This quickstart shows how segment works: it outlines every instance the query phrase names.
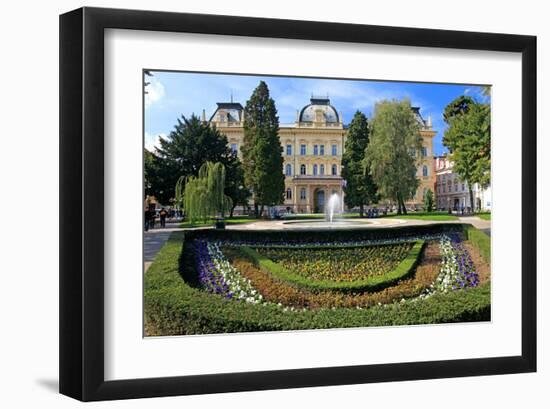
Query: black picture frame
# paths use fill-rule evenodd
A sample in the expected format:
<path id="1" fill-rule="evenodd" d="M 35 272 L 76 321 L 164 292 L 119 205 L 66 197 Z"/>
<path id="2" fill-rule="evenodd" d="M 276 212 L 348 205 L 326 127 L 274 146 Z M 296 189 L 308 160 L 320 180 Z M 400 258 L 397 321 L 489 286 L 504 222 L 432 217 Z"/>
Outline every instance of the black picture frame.
<path id="1" fill-rule="evenodd" d="M 536 37 L 532 36 L 302 21 L 211 15 L 91 8 L 80 8 L 60 16 L 60 214 L 60 392 L 76 399 L 88 401 L 319 386 L 532 372 L 536 371 L 536 63 Z M 471 359 L 316 368 L 105 381 L 104 374 L 104 248 L 104 29 L 119 29 L 160 31 L 358 43 L 514 52 L 522 54 L 522 125 L 521 146 L 522 264 L 521 281 L 522 355 Z"/>

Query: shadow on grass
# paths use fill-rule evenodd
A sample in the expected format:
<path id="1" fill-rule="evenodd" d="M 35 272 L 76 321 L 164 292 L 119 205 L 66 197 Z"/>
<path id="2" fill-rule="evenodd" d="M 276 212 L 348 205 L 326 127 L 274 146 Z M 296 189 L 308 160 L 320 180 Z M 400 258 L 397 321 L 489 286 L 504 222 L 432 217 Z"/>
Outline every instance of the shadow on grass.
<path id="1" fill-rule="evenodd" d="M 182 250 L 180 254 L 178 262 L 179 266 L 178 270 L 180 275 L 185 282 L 190 286 L 197 289 L 200 285 L 198 274 L 196 268 L 196 264 L 195 249 L 193 243 L 189 240 L 184 240 L 184 234 L 179 233 L 177 239 L 181 237 L 182 243 Z"/>

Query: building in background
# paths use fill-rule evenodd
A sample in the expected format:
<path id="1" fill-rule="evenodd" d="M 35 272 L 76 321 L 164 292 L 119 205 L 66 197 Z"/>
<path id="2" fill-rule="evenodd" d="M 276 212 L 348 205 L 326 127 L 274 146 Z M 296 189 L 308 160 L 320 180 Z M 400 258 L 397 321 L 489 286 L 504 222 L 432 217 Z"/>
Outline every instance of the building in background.
<path id="1" fill-rule="evenodd" d="M 434 157 L 434 167 L 436 178 L 435 194 L 436 200 L 436 205 L 438 210 L 448 210 L 470 212 L 470 195 L 467 183 L 461 181 L 459 176 L 453 172 L 453 164 L 447 155 Z M 472 188 L 474 199 L 475 211 L 491 211 L 491 187 L 482 188 L 479 184 L 475 184 Z"/>
<path id="2" fill-rule="evenodd" d="M 336 193 L 343 197 L 344 181 L 341 176 L 341 163 L 347 132 L 342 116 L 330 102 L 329 97 L 312 97 L 309 104 L 297 111 L 295 123 L 289 124 L 280 124 L 279 135 L 283 151 L 285 182 L 284 204 L 280 208 L 296 213 L 312 213 L 323 212 L 325 204 L 331 194 Z M 414 205 L 421 205 L 426 190 L 434 188 L 435 180 L 433 169 L 433 159 L 432 140 L 436 133 L 432 128 L 430 119 L 424 120 L 420 114 L 420 108 L 412 108 L 421 124 L 422 148 L 417 154 L 419 161 L 417 175 L 421 183 L 414 198 L 409 204 Z M 227 137 L 231 149 L 239 154 L 244 139 L 243 116 L 244 107 L 235 101 L 225 103 L 217 103 L 217 108 L 209 120 Z"/>

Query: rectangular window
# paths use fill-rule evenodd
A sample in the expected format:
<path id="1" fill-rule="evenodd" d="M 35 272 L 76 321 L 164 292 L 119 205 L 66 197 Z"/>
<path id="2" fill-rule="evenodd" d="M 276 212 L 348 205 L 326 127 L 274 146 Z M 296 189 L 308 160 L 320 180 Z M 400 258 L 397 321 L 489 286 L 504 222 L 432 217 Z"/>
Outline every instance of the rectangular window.
<path id="1" fill-rule="evenodd" d="M 238 145 L 234 143 L 232 143 L 231 146 L 231 151 L 235 153 L 237 153 L 238 149 Z"/>
<path id="2" fill-rule="evenodd" d="M 324 155 L 325 151 L 325 148 L 324 150 L 325 146 L 324 145 L 320 145 L 320 155 Z"/>
<path id="3" fill-rule="evenodd" d="M 314 155 L 318 155 L 319 154 L 318 151 L 318 145 L 314 145 L 313 153 Z"/>
<path id="4" fill-rule="evenodd" d="M 292 154 L 292 145 L 288 144 L 286 146 L 286 154 L 287 156 L 291 156 Z"/>
<path id="5" fill-rule="evenodd" d="M 462 191 L 466 190 L 465 189 L 465 185 L 466 184 L 462 183 Z"/>
<path id="6" fill-rule="evenodd" d="M 332 152 L 331 152 L 333 156 L 336 156 L 338 154 L 337 151 L 337 146 L 338 145 L 334 144 L 332 146 Z"/>
<path id="7" fill-rule="evenodd" d="M 307 145 L 303 144 L 301 145 L 300 146 L 300 154 L 302 155 L 306 155 L 306 146 Z"/>
<path id="8" fill-rule="evenodd" d="M 427 155 L 427 149 L 426 147 L 422 147 L 421 149 L 421 153 L 422 157 L 426 157 Z"/>
<path id="9" fill-rule="evenodd" d="M 300 191 L 300 198 L 301 200 L 305 200 L 306 198 L 306 192 L 305 188 L 302 188 Z"/>

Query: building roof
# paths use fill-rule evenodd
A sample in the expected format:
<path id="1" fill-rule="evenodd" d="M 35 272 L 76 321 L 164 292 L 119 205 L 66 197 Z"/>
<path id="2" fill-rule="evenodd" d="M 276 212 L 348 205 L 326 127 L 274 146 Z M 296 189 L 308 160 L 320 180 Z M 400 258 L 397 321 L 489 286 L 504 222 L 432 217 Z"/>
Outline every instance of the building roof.
<path id="1" fill-rule="evenodd" d="M 340 122 L 339 114 L 335 108 L 331 105 L 328 97 L 316 97 L 312 96 L 310 100 L 310 104 L 307 105 L 300 110 L 298 121 L 301 122 L 314 122 L 315 116 L 316 111 L 321 110 L 323 114 L 324 120 L 329 123 L 336 123 Z"/>
<path id="2" fill-rule="evenodd" d="M 240 103 L 236 102 L 217 102 L 217 107 L 215 111 L 210 118 L 209 121 L 210 122 L 218 115 L 218 121 L 223 122 L 227 121 L 228 122 L 240 122 L 242 119 L 242 113 L 244 109 Z M 220 110 L 224 112 L 224 118 L 221 118 L 218 114 Z"/>

